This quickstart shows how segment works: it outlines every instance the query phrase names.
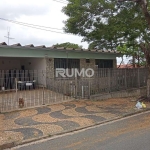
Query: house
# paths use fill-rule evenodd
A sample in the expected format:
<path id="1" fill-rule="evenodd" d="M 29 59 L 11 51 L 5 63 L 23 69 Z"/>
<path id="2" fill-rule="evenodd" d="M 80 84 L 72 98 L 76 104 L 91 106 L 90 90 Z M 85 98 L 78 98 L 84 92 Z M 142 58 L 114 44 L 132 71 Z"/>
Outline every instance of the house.
<path id="1" fill-rule="evenodd" d="M 72 98 L 88 98 L 92 95 L 94 95 L 117 90 L 119 84 L 123 90 L 126 85 L 124 81 L 126 79 L 122 76 L 122 72 L 114 70 L 114 72 L 106 72 L 110 69 L 104 69 L 104 75 L 101 71 L 100 78 L 80 78 L 76 80 L 78 78 L 72 79 L 62 79 L 56 78 L 55 74 L 56 68 L 70 68 L 68 69 L 76 68 L 80 70 L 83 68 L 90 68 L 94 69 L 101 68 L 117 68 L 116 57 L 122 57 L 122 54 L 116 51 L 105 51 L 94 49 L 95 50 L 81 49 L 74 49 L 61 47 L 59 48 L 54 47 L 38 46 L 34 46 L 33 44 L 22 46 L 20 43 L 12 45 L 8 45 L 4 42 L 0 44 L 0 112 L 4 112 L 19 109 L 20 107 L 18 102 L 23 99 L 24 103 L 23 108 L 39 106 L 44 105 L 48 105 L 52 103 L 55 103 L 72 100 Z M 135 77 L 132 72 L 132 79 L 129 75 L 129 80 L 136 82 L 137 81 Z M 142 83 L 145 84 L 146 77 Z M 118 79 L 118 73 L 120 74 Z"/>
<path id="2" fill-rule="evenodd" d="M 0 88 L 4 87 L 8 89 L 12 89 L 15 85 L 14 86 L 14 81 L 10 81 L 15 77 L 19 79 L 17 80 L 26 80 L 24 81 L 39 79 L 38 84 L 41 84 L 46 86 L 46 77 L 52 78 L 56 78 L 55 73 L 56 68 L 62 68 L 66 69 L 67 67 L 68 69 L 77 68 L 79 71 L 83 68 L 93 68 L 91 69 L 100 68 L 116 68 L 117 66 L 116 61 L 116 57 L 122 57 L 122 53 L 115 51 L 105 51 L 94 49 L 95 50 L 83 49 L 78 49 L 59 47 L 60 48 L 52 47 L 47 47 L 44 45 L 39 46 L 35 46 L 32 44 L 23 46 L 19 43 L 12 45 L 8 45 L 4 42 L 3 42 L 1 43 L 0 44 L 0 75 L 3 80 L 1 80 L 0 84 Z M 28 70 L 33 71 L 35 71 L 29 75 L 29 74 Z M 39 72 L 35 72 L 36 69 Z"/>
<path id="3" fill-rule="evenodd" d="M 23 46 L 19 43 L 12 45 L 8 45 L 4 42 L 0 43 L 0 75 L 1 77 L 0 88 L 5 87 L 5 89 L 11 89 L 15 86 L 14 81 L 12 81 L 15 77 L 19 80 L 29 81 L 34 80 L 38 78 L 38 84 L 47 85 L 46 82 L 46 77 L 52 78 L 56 78 L 55 73 L 56 68 L 62 68 L 66 69 L 67 67 L 68 69 L 77 68 L 79 71 L 83 68 L 93 68 L 91 69 L 100 68 L 116 68 L 117 66 L 116 61 L 116 57 L 120 57 L 123 55 L 122 54 L 116 51 L 105 51 L 94 49 L 95 50 L 83 49 L 78 49 L 59 47 L 60 48 L 52 47 L 47 47 L 44 45 L 39 46 L 35 46 L 32 44 Z M 35 71 L 29 74 L 28 70 L 33 71 Z"/>
<path id="4" fill-rule="evenodd" d="M 68 69 L 75 68 L 89 68 L 87 67 L 95 68 L 96 65 L 99 68 L 116 68 L 117 66 L 116 61 L 116 57 L 122 57 L 122 54 L 116 51 L 105 51 L 94 49 L 95 50 L 81 49 L 75 49 L 60 47 L 61 48 L 51 47 L 47 47 L 43 45 L 41 46 L 35 46 L 32 44 L 23 46 L 19 43 L 10 46 L 3 42 L 4 43 L 0 43 L 0 70 L 46 70 L 46 72 L 51 72 L 52 78 L 54 75 L 54 70 L 57 68 L 70 68 Z"/>

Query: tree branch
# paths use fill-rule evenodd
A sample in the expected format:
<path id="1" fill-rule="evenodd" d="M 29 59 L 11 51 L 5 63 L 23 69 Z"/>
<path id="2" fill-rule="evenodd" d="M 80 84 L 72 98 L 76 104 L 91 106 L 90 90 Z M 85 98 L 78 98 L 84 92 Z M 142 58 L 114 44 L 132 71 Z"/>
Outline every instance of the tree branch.
<path id="1" fill-rule="evenodd" d="M 150 14 L 147 8 L 148 4 L 147 5 L 147 0 L 118 0 L 118 2 L 126 2 L 124 1 L 136 2 L 138 5 L 139 3 L 139 5 L 141 8 L 146 20 L 148 24 L 149 30 L 150 28 Z"/>

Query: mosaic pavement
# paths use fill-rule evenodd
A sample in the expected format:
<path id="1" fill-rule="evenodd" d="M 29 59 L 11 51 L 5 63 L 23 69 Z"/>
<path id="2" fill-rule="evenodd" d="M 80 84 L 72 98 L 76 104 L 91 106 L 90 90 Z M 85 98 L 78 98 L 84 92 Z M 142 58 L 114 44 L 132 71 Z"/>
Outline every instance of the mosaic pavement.
<path id="1" fill-rule="evenodd" d="M 105 120 L 114 118 L 123 114 L 134 110 L 135 102 L 131 101 L 131 99 L 109 99 L 111 100 L 99 101 L 94 101 L 86 100 L 67 102 L 65 103 L 42 107 L 27 110 L 12 112 L 10 113 L 0 114 L 0 145 L 11 142 L 20 143 L 23 141 L 41 137 L 46 136 L 50 136 L 54 134 L 59 133 L 66 131 L 70 131 L 76 129 L 80 127 L 84 127 L 98 123 Z"/>

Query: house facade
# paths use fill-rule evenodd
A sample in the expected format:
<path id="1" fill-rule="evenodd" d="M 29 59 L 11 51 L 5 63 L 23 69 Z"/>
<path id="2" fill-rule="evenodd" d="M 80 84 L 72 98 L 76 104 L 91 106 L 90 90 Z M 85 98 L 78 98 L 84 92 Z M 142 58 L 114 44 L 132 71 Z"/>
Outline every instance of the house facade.
<path id="1" fill-rule="evenodd" d="M 19 101 L 23 99 L 24 103 L 23 108 L 45 105 L 67 101 L 69 101 L 75 98 L 89 98 L 93 95 L 104 93 L 108 93 L 120 89 L 124 89 L 129 86 L 127 80 L 132 81 L 132 85 L 136 85 L 137 81 L 142 75 L 142 77 L 146 74 L 139 74 L 139 78 L 135 75 L 139 72 L 126 72 L 126 70 L 108 69 L 97 69 L 100 68 L 116 68 L 117 64 L 116 61 L 116 57 L 122 57 L 122 54 L 116 51 L 105 51 L 94 49 L 95 50 L 81 49 L 74 49 L 61 47 L 59 48 L 53 47 L 39 46 L 35 46 L 32 44 L 23 46 L 20 44 L 8 45 L 4 42 L 0 44 L 0 112 L 4 112 L 12 110 L 20 109 Z M 91 78 L 82 77 L 76 78 L 70 78 L 69 80 L 66 78 L 56 78 L 56 68 L 71 69 L 77 69 L 81 70 L 83 68 L 85 69 L 90 68 L 99 70 L 99 76 L 95 76 L 95 75 Z M 141 84 L 145 85 L 146 78 L 145 77 Z"/>
<path id="2" fill-rule="evenodd" d="M 75 68 L 80 68 L 78 69 L 87 68 L 96 68 L 94 67 L 101 68 L 116 68 L 117 64 L 116 63 L 116 57 L 122 57 L 122 54 L 116 51 L 103 51 L 101 50 L 75 49 L 60 47 L 61 48 L 52 47 L 47 47 L 43 45 L 41 46 L 34 46 L 33 44 L 22 46 L 20 43 L 8 46 L 5 42 L 2 43 L 0 43 L 0 70 L 46 70 L 46 72 L 50 72 L 51 73 L 51 77 L 54 77 L 54 73 L 56 68 L 70 68 L 68 69 Z"/>

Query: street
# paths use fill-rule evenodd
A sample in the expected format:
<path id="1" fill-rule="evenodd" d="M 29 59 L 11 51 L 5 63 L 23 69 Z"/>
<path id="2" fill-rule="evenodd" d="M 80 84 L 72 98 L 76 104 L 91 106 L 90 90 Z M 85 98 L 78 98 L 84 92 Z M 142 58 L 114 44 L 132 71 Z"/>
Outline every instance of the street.
<path id="1" fill-rule="evenodd" d="M 124 118 L 119 120 L 103 124 L 104 125 L 98 125 L 87 129 L 83 129 L 83 130 L 70 133 L 49 138 L 50 139 L 43 139 L 43 140 L 27 144 L 12 148 L 12 150 L 150 150 L 150 141 L 149 143 L 150 135 L 150 112 L 147 112 L 139 114 L 133 116 Z"/>

